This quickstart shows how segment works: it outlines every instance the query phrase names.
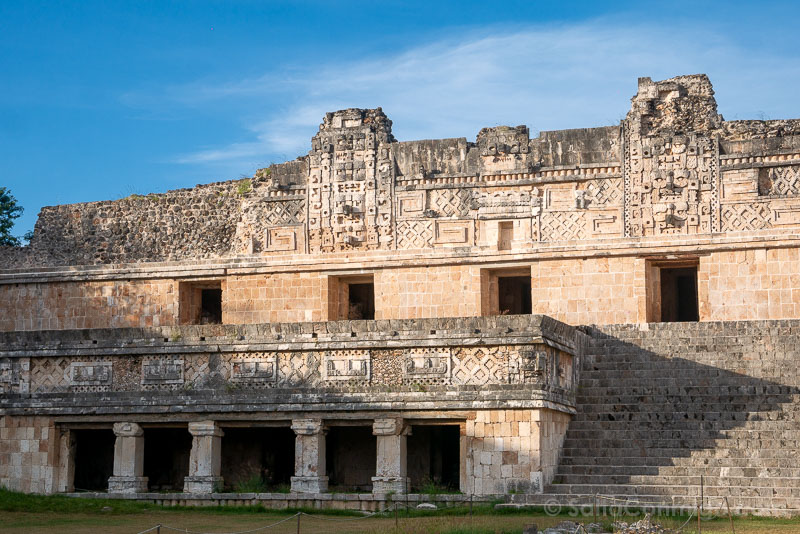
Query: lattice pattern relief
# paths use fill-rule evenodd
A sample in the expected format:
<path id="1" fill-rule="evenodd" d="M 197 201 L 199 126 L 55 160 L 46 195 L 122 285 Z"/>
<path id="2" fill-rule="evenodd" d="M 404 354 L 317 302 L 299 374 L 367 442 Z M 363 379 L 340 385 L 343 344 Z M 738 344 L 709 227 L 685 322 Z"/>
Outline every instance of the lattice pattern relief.
<path id="1" fill-rule="evenodd" d="M 780 196 L 796 195 L 800 193 L 800 167 L 794 166 L 785 166 L 783 167 L 774 167 L 766 169 L 762 169 L 763 178 L 760 178 L 760 190 L 761 194 Z"/>
<path id="2" fill-rule="evenodd" d="M 321 381 L 321 372 L 320 368 L 322 360 L 322 353 L 318 352 L 291 352 L 291 353 L 278 353 L 278 383 L 280 387 L 315 387 L 319 385 Z"/>
<path id="3" fill-rule="evenodd" d="M 542 213 L 540 225 L 541 241 L 548 242 L 566 241 L 580 239 L 585 239 L 588 235 L 588 226 L 586 212 L 578 212 L 550 211 Z"/>
<path id="4" fill-rule="evenodd" d="M 433 237 L 433 222 L 429 220 L 410 220 L 406 221 L 397 221 L 397 247 L 400 249 L 411 249 L 426 248 L 430 247 Z"/>
<path id="5" fill-rule="evenodd" d="M 452 356 L 452 383 L 456 385 L 478 385 L 507 383 L 508 373 L 508 352 L 502 347 L 481 347 L 479 348 L 459 348 L 454 350 Z"/>
<path id="6" fill-rule="evenodd" d="M 763 229 L 771 226 L 770 218 L 772 213 L 770 207 L 764 203 L 749 203 L 745 204 L 723 204 L 721 207 L 721 219 L 722 231 L 747 231 Z"/>
<path id="7" fill-rule="evenodd" d="M 586 190 L 590 201 L 588 205 L 590 208 L 609 204 L 614 205 L 621 204 L 623 195 L 622 179 L 599 179 L 587 183 Z"/>
<path id="8" fill-rule="evenodd" d="M 439 216 L 448 217 L 456 216 L 459 217 L 469 216 L 472 197 L 470 190 L 464 189 L 443 189 L 441 190 L 431 190 L 428 194 L 428 208 L 436 211 Z"/>
<path id="9" fill-rule="evenodd" d="M 290 200 L 292 201 L 273 202 L 269 202 L 265 210 L 264 220 L 267 226 L 294 224 L 300 223 L 304 221 L 304 200 Z"/>
<path id="10" fill-rule="evenodd" d="M 70 358 L 31 358 L 31 393 L 47 393 L 64 392 L 69 391 L 70 380 L 69 382 Z"/>

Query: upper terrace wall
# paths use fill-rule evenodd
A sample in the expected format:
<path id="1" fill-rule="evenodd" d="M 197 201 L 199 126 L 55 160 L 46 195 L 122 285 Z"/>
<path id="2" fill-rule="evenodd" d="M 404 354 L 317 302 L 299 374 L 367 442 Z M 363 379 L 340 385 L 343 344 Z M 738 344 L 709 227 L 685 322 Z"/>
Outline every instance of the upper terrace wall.
<path id="1" fill-rule="evenodd" d="M 391 122 L 381 110 L 350 109 L 327 114 L 307 156 L 257 172 L 254 178 L 113 201 L 43 208 L 29 249 L 5 249 L 0 257 L 0 268 L 35 267 L 263 256 L 267 258 L 336 252 L 368 256 L 374 250 L 437 249 L 459 254 L 459 249 L 535 251 L 549 243 L 591 243 L 599 239 L 684 236 L 795 228 L 800 224 L 800 123 L 794 120 L 725 122 L 718 113 L 708 77 L 695 74 L 658 82 L 643 78 L 622 126 L 543 132 L 531 140 L 527 126 L 483 128 L 473 143 L 464 138 L 399 142 L 392 137 Z"/>

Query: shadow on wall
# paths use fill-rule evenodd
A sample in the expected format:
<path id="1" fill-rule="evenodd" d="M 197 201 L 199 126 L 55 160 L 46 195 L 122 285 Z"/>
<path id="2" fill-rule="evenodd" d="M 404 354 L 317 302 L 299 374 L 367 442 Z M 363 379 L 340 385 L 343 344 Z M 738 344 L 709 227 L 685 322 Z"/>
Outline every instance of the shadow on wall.
<path id="1" fill-rule="evenodd" d="M 698 494 L 699 476 L 704 475 L 705 496 L 762 497 L 775 500 L 769 506 L 800 508 L 800 493 L 794 488 L 800 469 L 796 450 L 800 437 L 800 354 L 795 327 L 768 327 L 770 322 L 658 324 L 643 332 L 635 326 L 584 329 L 593 337 L 583 362 L 578 395 L 578 413 L 570 423 L 555 483 L 545 488 L 545 493 L 608 493 L 669 496 Z"/>

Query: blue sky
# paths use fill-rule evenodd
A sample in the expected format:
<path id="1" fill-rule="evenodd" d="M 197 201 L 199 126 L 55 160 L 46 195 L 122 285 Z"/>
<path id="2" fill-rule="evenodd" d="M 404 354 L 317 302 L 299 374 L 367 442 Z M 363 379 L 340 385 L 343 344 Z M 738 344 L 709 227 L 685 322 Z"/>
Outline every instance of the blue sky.
<path id="1" fill-rule="evenodd" d="M 32 229 L 41 206 L 118 198 L 251 175 L 255 169 L 305 154 L 325 112 L 348 107 L 381 107 L 393 121 L 398 140 L 465 136 L 473 140 L 482 126 L 527 124 L 534 131 L 616 124 L 626 113 L 639 75 L 659 79 L 706 71 L 715 85 L 720 111 L 727 119 L 800 117 L 800 41 L 796 36 L 800 3 L 796 2 L 501 2 L 351 2 L 161 1 L 49 2 L 0 0 L 0 186 L 9 187 L 25 210 L 14 231 L 19 235 Z"/>

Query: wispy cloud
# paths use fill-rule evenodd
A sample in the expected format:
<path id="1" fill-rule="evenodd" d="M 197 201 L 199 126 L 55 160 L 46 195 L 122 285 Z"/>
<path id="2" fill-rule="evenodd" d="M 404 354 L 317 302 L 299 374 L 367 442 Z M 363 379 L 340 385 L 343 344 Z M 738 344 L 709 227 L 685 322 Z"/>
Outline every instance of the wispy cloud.
<path id="1" fill-rule="evenodd" d="M 600 20 L 570 26 L 525 29 L 508 32 L 498 27 L 478 35 L 455 36 L 393 54 L 345 63 L 309 66 L 306 70 L 267 72 L 258 77 L 219 84 L 198 83 L 169 89 L 168 96 L 175 103 L 189 107 L 224 104 L 236 110 L 251 140 L 197 150 L 177 157 L 177 162 L 195 164 L 222 162 L 246 165 L 258 159 L 305 153 L 325 112 L 348 107 L 382 107 L 393 121 L 395 136 L 400 140 L 463 136 L 473 138 L 481 127 L 500 124 L 528 124 L 533 131 L 617 124 L 627 111 L 630 97 L 635 93 L 637 76 L 660 78 L 707 71 L 716 87 L 721 110 L 731 118 L 786 112 L 800 114 L 794 91 L 800 81 L 800 59 L 797 55 L 777 57 L 774 49 L 764 52 L 742 46 L 704 27 L 654 27 Z M 275 102 L 275 107 L 261 111 L 265 101 Z"/>

